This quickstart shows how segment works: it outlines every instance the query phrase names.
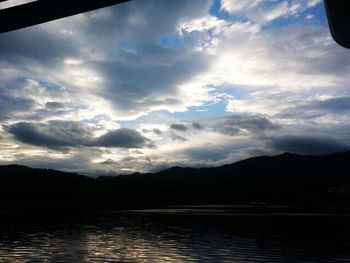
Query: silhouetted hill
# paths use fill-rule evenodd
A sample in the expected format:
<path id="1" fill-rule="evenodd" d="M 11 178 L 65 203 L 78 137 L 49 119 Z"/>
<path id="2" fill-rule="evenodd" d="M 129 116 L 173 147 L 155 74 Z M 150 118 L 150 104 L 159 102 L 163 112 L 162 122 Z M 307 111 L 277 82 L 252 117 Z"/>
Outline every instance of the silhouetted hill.
<path id="1" fill-rule="evenodd" d="M 350 175 L 349 171 L 350 157 L 350 151 L 322 156 L 305 156 L 287 153 L 272 157 L 267 156 L 257 157 L 214 168 L 188 168 L 174 167 L 156 173 L 123 175 L 112 177 L 101 176 L 95 179 L 76 174 L 46 169 L 33 169 L 28 167 L 15 165 L 0 166 L 0 203 L 4 206 L 18 204 L 59 204 L 64 206 L 77 205 L 111 206 L 116 207 L 141 206 L 153 206 L 175 204 L 227 204 L 254 201 L 263 201 L 271 203 L 299 204 L 304 205 L 350 205 Z"/>
<path id="2" fill-rule="evenodd" d="M 0 167 L 0 205 L 6 206 L 14 204 L 51 204 L 75 202 L 82 202 L 86 198 L 84 193 L 93 187 L 94 179 L 74 173 L 65 172 L 49 169 L 36 169 L 18 165 L 5 165 Z"/>
<path id="3" fill-rule="evenodd" d="M 43 181 L 47 180 L 50 181 L 55 181 L 58 183 L 72 183 L 84 181 L 90 181 L 94 179 L 75 173 L 66 172 L 50 169 L 45 169 L 31 168 L 26 166 L 20 165 L 4 165 L 0 167 L 0 178 L 1 182 L 7 181 L 7 180 L 15 182 L 15 181 L 20 180 L 23 182 L 38 181 L 36 180 Z"/>

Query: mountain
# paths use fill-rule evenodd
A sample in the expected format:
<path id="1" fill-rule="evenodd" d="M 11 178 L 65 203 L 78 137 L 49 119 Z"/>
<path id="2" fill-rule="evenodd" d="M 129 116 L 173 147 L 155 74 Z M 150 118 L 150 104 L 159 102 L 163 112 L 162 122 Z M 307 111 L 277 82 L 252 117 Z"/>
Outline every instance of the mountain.
<path id="1" fill-rule="evenodd" d="M 305 156 L 287 153 L 276 156 L 261 156 L 214 168 L 188 168 L 174 167 L 156 173 L 123 175 L 112 177 L 101 176 L 95 179 L 81 175 L 48 169 L 35 169 L 23 166 L 13 165 L 0 166 L 0 207 L 43 205 L 111 207 L 151 206 L 183 204 L 189 205 L 198 204 L 223 204 L 244 203 L 252 201 L 261 201 L 278 204 L 325 205 L 339 205 L 346 206 L 350 205 L 350 175 L 349 171 L 350 159 L 350 151 L 321 156 Z"/>
<path id="2" fill-rule="evenodd" d="M 36 169 L 18 165 L 5 165 L 0 167 L 0 206 L 6 207 L 16 205 L 22 205 L 24 206 L 37 204 L 44 205 L 48 205 L 65 204 L 73 202 L 84 202 L 89 189 L 93 188 L 94 180 L 88 177 L 74 173 L 65 172 L 49 169 Z"/>

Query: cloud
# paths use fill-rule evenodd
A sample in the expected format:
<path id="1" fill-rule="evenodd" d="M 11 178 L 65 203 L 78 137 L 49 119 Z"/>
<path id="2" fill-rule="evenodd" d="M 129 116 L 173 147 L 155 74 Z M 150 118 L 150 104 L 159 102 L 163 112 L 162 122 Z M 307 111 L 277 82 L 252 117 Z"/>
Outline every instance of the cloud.
<path id="1" fill-rule="evenodd" d="M 91 129 L 88 128 L 77 122 L 61 121 L 51 121 L 47 124 L 42 124 L 22 122 L 11 125 L 5 128 L 9 133 L 13 135 L 16 140 L 27 144 L 55 149 L 61 149 L 67 147 L 87 147 L 132 148 L 139 148 L 151 146 L 151 141 L 146 138 L 133 129 L 121 128 L 116 130 L 110 131 L 99 137 L 94 138 Z"/>
<path id="2" fill-rule="evenodd" d="M 260 1 L 256 0 L 251 1 L 251 0 L 246 1 L 232 0 L 221 0 L 221 8 L 231 13 L 234 13 L 241 12 L 244 10 L 251 9 L 258 6 Z"/>
<path id="3" fill-rule="evenodd" d="M 1 149 L 0 162 L 18 161 L 65 169 L 99 170 L 109 172 L 148 171 L 173 165 L 218 165 L 265 153 L 274 154 L 288 149 L 303 152 L 330 149 L 342 140 L 347 142 L 349 127 L 349 99 L 350 53 L 335 44 L 326 25 L 326 17 L 317 0 L 223 0 L 214 2 L 210 0 L 148 1 L 134 0 L 124 4 L 0 35 L 0 138 Z M 142 148 L 142 153 L 128 148 Z"/>
<path id="4" fill-rule="evenodd" d="M 33 111 L 35 107 L 36 103 L 32 99 L 17 97 L 11 96 L 4 93 L 0 95 L 0 121 L 11 119 L 15 116 L 19 114 L 23 114 L 24 113 Z M 0 92 L 2 92 L 1 88 L 0 87 Z"/>
<path id="5" fill-rule="evenodd" d="M 159 129 L 156 128 L 152 129 L 153 133 L 157 135 L 161 135 L 162 133 L 163 132 Z"/>
<path id="6" fill-rule="evenodd" d="M 186 149 L 185 154 L 192 160 L 198 162 L 203 166 L 203 162 L 215 163 L 216 162 L 221 161 L 226 158 L 236 150 L 228 147 L 221 147 L 223 146 L 217 147 L 213 146 L 209 147 L 208 146 L 206 147 L 197 147 Z"/>
<path id="7" fill-rule="evenodd" d="M 181 141 L 183 142 L 187 141 L 186 137 L 183 136 L 179 134 L 171 132 L 171 139 L 175 141 Z"/>
<path id="8" fill-rule="evenodd" d="M 313 119 L 337 115 L 337 118 L 332 120 L 333 123 L 340 123 L 344 121 L 344 118 L 347 112 L 350 111 L 350 97 L 345 96 L 343 97 L 334 97 L 323 99 L 316 99 L 305 102 L 304 100 L 300 99 L 298 101 L 294 101 L 293 105 L 284 105 L 286 106 L 277 116 L 284 118 L 304 120 L 307 119 Z"/>
<path id="9" fill-rule="evenodd" d="M 263 134 L 267 130 L 274 130 L 278 128 L 278 125 L 274 124 L 267 118 L 255 115 L 232 115 L 223 117 L 213 126 L 214 130 L 227 135 L 234 136 L 247 131 L 253 134 Z"/>
<path id="10" fill-rule="evenodd" d="M 181 106 L 184 111 L 195 97 L 184 98 L 178 87 L 209 67 L 210 63 L 206 54 L 194 51 L 191 45 L 179 45 L 169 48 L 161 43 L 162 38 L 176 38 L 178 24 L 187 17 L 199 17 L 204 15 L 209 9 L 211 1 L 207 0 L 179 1 L 173 2 L 155 1 L 147 2 L 134 0 L 128 3 L 52 22 L 34 27 L 18 32 L 11 32 L 1 37 L 0 48 L 0 68 L 16 71 L 23 77 L 54 83 L 66 87 L 70 97 L 87 104 L 93 99 L 98 100 L 104 100 L 104 104 L 117 116 L 139 116 L 147 112 L 157 109 L 164 109 L 173 111 Z M 129 53 L 117 43 L 127 43 L 135 52 Z M 84 96 L 79 92 L 84 89 Z"/>
<path id="11" fill-rule="evenodd" d="M 281 151 L 302 154 L 319 155 L 332 153 L 342 151 L 350 145 L 343 142 L 341 142 L 331 137 L 323 136 L 298 136 L 286 135 L 288 136 L 283 136 L 271 139 L 270 146 L 276 149 Z"/>
<path id="12" fill-rule="evenodd" d="M 188 127 L 186 125 L 182 124 L 171 124 L 170 127 L 171 129 L 179 131 L 184 132 L 188 130 Z"/>
<path id="13" fill-rule="evenodd" d="M 30 123 L 22 122 L 11 125 L 7 128 L 8 132 L 14 136 L 17 140 L 21 142 L 38 146 L 44 146 L 50 148 L 55 148 L 71 146 L 77 146 L 80 144 L 84 144 L 83 135 L 79 130 L 72 127 L 69 131 L 67 125 L 65 125 L 67 127 L 55 127 L 51 125 L 47 126 L 38 125 Z M 69 124 L 67 123 L 61 123 L 63 124 Z"/>
<path id="14" fill-rule="evenodd" d="M 334 112 L 338 112 L 349 111 L 350 109 L 350 97 L 338 97 L 336 98 L 330 98 L 328 99 L 315 101 L 309 104 L 309 108 L 320 109 L 329 111 Z"/>
<path id="15" fill-rule="evenodd" d="M 62 103 L 56 102 L 46 102 L 45 106 L 47 107 L 45 108 L 52 109 L 58 109 L 63 108 L 66 106 Z"/>
<path id="16" fill-rule="evenodd" d="M 159 129 L 158 128 L 148 129 L 144 129 L 146 128 L 142 129 L 142 132 L 147 133 L 151 132 L 155 135 L 161 135 L 162 133 L 163 132 Z"/>
<path id="17" fill-rule="evenodd" d="M 190 106 L 202 104 L 213 99 L 207 92 L 208 87 L 223 85 L 244 85 L 257 87 L 308 88 L 318 86 L 334 85 L 336 77 L 341 80 L 347 71 L 340 65 L 347 64 L 348 56 L 330 44 L 328 31 L 319 26 L 310 27 L 299 25 L 286 26 L 274 29 L 272 33 L 253 22 L 220 19 L 207 14 L 212 1 L 197 1 L 155 2 L 136 1 L 110 8 L 49 23 L 18 32 L 12 32 L 3 36 L 0 42 L 0 57 L 0 68 L 16 71 L 20 77 L 42 80 L 64 87 L 68 95 L 63 99 L 63 89 L 56 96 L 63 100 L 72 100 L 76 104 L 88 106 L 83 116 L 95 114 L 96 108 L 111 115 L 115 118 L 135 118 L 160 109 L 172 112 L 186 111 Z M 222 8 L 229 10 L 228 4 L 234 12 L 246 13 L 250 10 L 256 9 L 269 10 L 287 2 L 285 1 L 222 1 Z M 319 1 L 291 1 L 288 7 L 299 6 L 301 10 L 314 5 Z M 135 55 L 118 46 L 121 41 L 135 50 Z M 164 38 L 176 43 L 170 47 L 161 44 Z M 52 97 L 41 103 L 53 101 Z M 90 106 L 93 99 L 95 107 Z M 163 9 L 169 12 L 158 12 Z"/>
<path id="18" fill-rule="evenodd" d="M 334 87 L 348 83 L 350 57 L 349 53 L 335 44 L 327 28 L 319 24 L 308 26 L 304 24 L 291 23 L 281 27 L 275 26 L 270 30 L 258 24 L 248 21 L 225 20 L 219 25 L 213 22 L 213 26 L 204 28 L 193 32 L 189 30 L 198 23 L 196 18 L 195 20 L 184 23 L 182 29 L 185 35 L 198 35 L 199 41 L 196 48 L 201 48 L 205 45 L 204 51 L 215 57 L 209 70 L 201 75 L 202 81 L 215 87 L 242 87 L 253 90 L 305 91 L 307 89 L 321 90 L 327 87 Z M 210 16 L 202 17 L 202 21 L 210 21 Z"/>
<path id="19" fill-rule="evenodd" d="M 107 147 L 128 148 L 141 148 L 152 145 L 150 141 L 136 131 L 131 129 L 125 128 L 120 128 L 120 129 L 113 131 L 109 132 L 95 140 L 92 144 L 92 145 L 102 147 Z"/>
<path id="20" fill-rule="evenodd" d="M 200 130 L 204 128 L 199 122 L 192 122 L 192 127 L 196 129 Z"/>

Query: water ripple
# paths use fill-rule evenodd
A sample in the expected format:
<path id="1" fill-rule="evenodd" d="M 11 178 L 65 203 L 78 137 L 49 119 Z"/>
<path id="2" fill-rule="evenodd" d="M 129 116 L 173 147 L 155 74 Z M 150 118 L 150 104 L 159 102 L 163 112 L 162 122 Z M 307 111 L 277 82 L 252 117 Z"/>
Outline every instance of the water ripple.
<path id="1" fill-rule="evenodd" d="M 59 220 L 35 222 L 30 222 L 18 224 L 8 222 L 0 226 L 0 263 L 54 262 L 134 262 L 138 263 L 149 262 L 298 262 L 350 262 L 350 231 L 346 220 L 339 218 L 319 217 L 311 219 L 307 218 L 284 217 L 263 219 L 258 217 L 250 220 L 223 216 L 208 216 L 190 215 L 186 216 L 170 215 L 155 215 L 150 212 L 142 214 L 129 214 L 101 215 L 97 216 L 71 219 L 63 223 Z"/>

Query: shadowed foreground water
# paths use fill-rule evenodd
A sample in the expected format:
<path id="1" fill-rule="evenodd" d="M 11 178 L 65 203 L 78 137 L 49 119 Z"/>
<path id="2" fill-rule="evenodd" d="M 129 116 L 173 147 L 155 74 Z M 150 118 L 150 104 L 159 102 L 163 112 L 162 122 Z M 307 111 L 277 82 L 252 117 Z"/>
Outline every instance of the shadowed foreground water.
<path id="1" fill-rule="evenodd" d="M 184 213 L 180 214 L 174 213 L 164 214 L 149 211 L 145 213 L 103 213 L 92 215 L 46 218 L 39 217 L 29 219 L 23 218 L 1 222 L 0 231 L 0 262 L 158 262 L 298 262 L 350 262 L 350 237 L 349 216 L 307 216 L 303 215 L 293 216 L 262 216 L 212 215 L 206 214 L 196 215 Z"/>

